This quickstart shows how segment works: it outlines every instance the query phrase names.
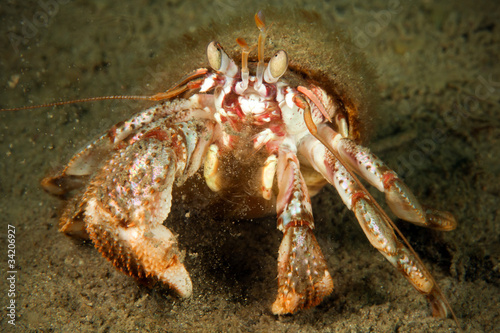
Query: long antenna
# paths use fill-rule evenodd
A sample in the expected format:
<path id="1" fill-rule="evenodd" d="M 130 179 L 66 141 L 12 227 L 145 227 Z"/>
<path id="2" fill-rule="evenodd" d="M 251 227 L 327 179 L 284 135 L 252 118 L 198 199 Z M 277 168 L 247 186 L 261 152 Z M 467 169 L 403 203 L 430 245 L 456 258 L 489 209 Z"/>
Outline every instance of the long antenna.
<path id="1" fill-rule="evenodd" d="M 0 109 L 0 111 L 16 111 L 33 109 L 58 106 L 77 103 L 86 102 L 96 101 L 109 100 L 152 100 L 151 96 L 102 96 L 100 97 L 94 97 L 65 101 L 56 102 L 44 104 L 28 106 Z"/>
<path id="2" fill-rule="evenodd" d="M 58 106 L 86 102 L 109 100 L 139 100 L 158 101 L 170 99 L 175 97 L 190 89 L 196 88 L 198 83 L 199 83 L 197 79 L 208 73 L 208 70 L 203 68 L 194 71 L 185 77 L 176 85 L 172 88 L 164 92 L 149 96 L 133 95 L 128 96 L 126 95 L 92 97 L 67 101 L 55 102 L 37 105 L 0 109 L 0 112 L 7 111 L 14 111 L 27 110 L 41 108 Z"/>

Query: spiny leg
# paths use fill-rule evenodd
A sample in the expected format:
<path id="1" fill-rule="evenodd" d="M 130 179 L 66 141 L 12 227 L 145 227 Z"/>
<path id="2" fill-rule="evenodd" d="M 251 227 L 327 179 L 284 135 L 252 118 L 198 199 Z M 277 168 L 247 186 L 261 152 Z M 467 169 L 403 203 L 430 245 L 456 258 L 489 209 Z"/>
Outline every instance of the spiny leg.
<path id="1" fill-rule="evenodd" d="M 150 127 L 160 119 L 170 119 L 172 124 L 197 118 L 206 118 L 206 112 L 203 107 L 212 103 L 206 95 L 195 95 L 187 100 L 175 100 L 166 102 L 147 109 L 135 115 L 126 121 L 116 124 L 106 133 L 74 155 L 63 169 L 44 178 L 41 182 L 41 186 L 50 194 L 63 197 L 71 196 L 67 201 L 60 219 L 59 230 L 64 233 L 71 236 L 86 239 L 90 238 L 85 230 L 84 213 L 86 205 L 83 189 L 89 182 L 93 175 L 99 171 L 115 152 L 135 143 L 146 132 L 140 130 Z M 196 153 L 190 167 L 198 165 L 202 155 Z M 183 81 L 183 85 L 190 79 L 202 74 L 204 70 L 198 70 Z"/>
<path id="2" fill-rule="evenodd" d="M 394 171 L 387 166 L 375 155 L 367 148 L 358 145 L 348 138 L 343 138 L 339 134 L 332 140 L 333 146 L 338 152 L 343 161 L 349 164 L 353 169 L 374 186 L 381 191 L 385 193 L 387 202 L 392 211 L 400 218 L 418 225 L 440 230 L 450 231 L 456 228 L 457 222 L 451 213 L 432 209 L 421 205 L 415 196 Z"/>
<path id="3" fill-rule="evenodd" d="M 448 309 L 430 274 L 415 255 L 405 246 L 398 240 L 390 224 L 385 217 L 367 195 L 359 186 L 339 161 L 335 161 L 333 166 L 334 174 L 334 184 L 348 208 L 354 212 L 362 228 L 370 242 L 384 257 L 400 271 L 418 291 L 426 296 L 431 304 L 433 316 L 440 317 L 446 317 L 448 314 Z"/>
<path id="4" fill-rule="evenodd" d="M 92 180 L 83 198 L 85 205 L 84 219 L 87 231 L 96 248 L 120 270 L 139 279 L 149 279 L 158 280 L 167 285 L 182 297 L 189 297 L 192 291 L 192 285 L 187 271 L 182 263 L 175 236 L 162 224 L 170 212 L 172 186 L 175 180 L 180 183 L 198 169 L 212 133 L 212 126 L 208 123 L 202 125 L 194 122 L 168 126 L 159 126 L 148 131 L 136 142 L 116 152 L 105 164 Z"/>
<path id="5" fill-rule="evenodd" d="M 94 173 L 98 171 L 102 164 L 108 160 L 114 152 L 134 143 L 141 137 L 142 130 L 161 120 L 171 119 L 170 123 L 178 123 L 198 118 L 205 119 L 210 118 L 205 106 L 213 104 L 210 96 L 203 94 L 192 95 L 189 99 L 182 99 L 167 101 L 136 114 L 126 121 L 116 124 L 106 133 L 78 152 L 73 156 L 63 169 L 46 177 L 41 181 L 41 185 L 48 193 L 58 196 L 63 196 L 76 189 L 84 187 Z M 189 78 L 194 78 L 205 70 L 200 69 L 183 81 L 182 85 L 186 85 Z"/>
<path id="6" fill-rule="evenodd" d="M 337 190 L 346 206 L 354 212 L 365 234 L 372 245 L 383 254 L 385 258 L 399 270 L 420 293 L 426 295 L 432 308 L 433 315 L 437 317 L 446 317 L 448 313 L 447 305 L 430 274 L 421 263 L 419 259 L 404 245 L 399 241 L 386 217 L 373 202 L 369 196 L 362 189 L 342 164 L 329 153 L 324 145 L 313 138 L 307 138 L 299 148 L 301 153 L 317 171 L 321 173 Z"/>
<path id="7" fill-rule="evenodd" d="M 278 229 L 284 232 L 284 237 L 279 249 L 278 278 L 279 289 L 277 298 L 272 307 L 273 314 L 281 314 L 292 313 L 298 310 L 315 306 L 320 303 L 323 298 L 331 293 L 333 289 L 333 283 L 320 248 L 312 232 L 314 225 L 309 195 L 304 181 L 300 171 L 299 163 L 295 154 L 283 146 L 279 154 L 277 168 L 279 192 L 277 200 Z"/>
<path id="8" fill-rule="evenodd" d="M 391 209 L 398 217 L 418 225 L 443 230 L 452 230 L 456 228 L 456 221 L 451 213 L 438 211 L 433 209 L 423 208 L 411 191 L 398 176 L 367 148 L 363 147 L 346 137 L 348 133 L 347 123 L 341 118 L 338 123 L 343 135 L 336 132 L 328 125 L 316 126 L 312 118 L 309 104 L 303 96 L 296 96 L 295 103 L 304 110 L 304 120 L 312 136 L 302 141 L 300 147 L 304 156 L 308 156 L 308 160 L 315 160 L 306 147 L 322 144 L 328 147 L 329 152 L 317 156 L 320 160 L 315 163 L 316 168 L 323 169 L 320 173 L 327 173 L 324 167 L 325 160 L 321 161 L 322 157 L 331 155 L 341 159 L 343 163 L 349 165 L 351 169 L 360 174 L 375 187 L 386 194 L 386 200 Z M 312 98 L 313 104 L 319 107 L 321 102 L 314 102 L 314 94 L 303 87 L 299 87 L 305 96 Z"/>

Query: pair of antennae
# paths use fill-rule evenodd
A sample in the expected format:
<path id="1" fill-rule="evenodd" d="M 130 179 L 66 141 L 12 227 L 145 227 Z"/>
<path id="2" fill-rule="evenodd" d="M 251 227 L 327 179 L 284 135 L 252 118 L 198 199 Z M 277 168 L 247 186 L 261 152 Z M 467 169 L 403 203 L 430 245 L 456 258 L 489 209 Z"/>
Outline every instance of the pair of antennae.
<path id="1" fill-rule="evenodd" d="M 255 14 L 254 18 L 256 25 L 259 30 L 258 45 L 258 61 L 256 75 L 257 80 L 255 84 L 255 88 L 258 89 L 262 83 L 263 79 L 264 71 L 265 67 L 264 58 L 264 49 L 265 41 L 269 28 L 266 27 L 264 15 L 261 10 Z M 245 40 L 242 38 L 237 38 L 236 42 L 242 49 L 242 66 L 241 70 L 242 84 L 242 88 L 245 89 L 248 87 L 249 74 L 248 65 L 248 56 L 251 51 L 254 47 L 249 47 Z M 280 76 L 284 74 L 288 62 L 286 58 L 286 64 L 284 69 Z"/>
<path id="2" fill-rule="evenodd" d="M 277 82 L 284 74 L 288 67 L 288 57 L 285 51 L 279 50 L 269 61 L 268 65 L 265 64 L 264 57 L 265 40 L 268 32 L 272 25 L 266 26 L 263 13 L 260 11 L 254 16 L 256 25 L 259 30 L 259 34 L 257 46 L 258 50 L 258 60 L 256 72 L 256 80 L 253 87 L 258 92 L 264 81 L 271 84 Z M 235 77 L 239 72 L 241 76 L 241 80 L 237 85 L 237 91 L 243 92 L 248 88 L 250 77 L 248 65 L 249 54 L 255 48 L 250 46 L 242 37 L 235 40 L 242 50 L 242 57 L 241 70 L 239 70 L 234 62 L 224 51 L 221 45 L 217 41 L 212 41 L 207 48 L 207 55 L 210 65 L 214 70 L 223 74 L 229 77 Z"/>

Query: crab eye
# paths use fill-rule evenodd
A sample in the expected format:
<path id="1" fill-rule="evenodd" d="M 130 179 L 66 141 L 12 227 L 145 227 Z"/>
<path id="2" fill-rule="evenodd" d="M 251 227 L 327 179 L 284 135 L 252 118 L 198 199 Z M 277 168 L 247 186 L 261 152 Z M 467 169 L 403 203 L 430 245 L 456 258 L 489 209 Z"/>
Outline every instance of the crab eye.
<path id="1" fill-rule="evenodd" d="M 211 67 L 216 71 L 224 72 L 227 68 L 229 62 L 229 58 L 219 43 L 213 40 L 207 47 L 207 55 L 208 61 Z"/>
<path id="2" fill-rule="evenodd" d="M 222 49 L 219 43 L 214 41 L 210 42 L 207 48 L 207 55 L 208 61 L 210 65 L 213 69 L 217 71 L 220 69 L 221 63 L 221 57 Z"/>
<path id="3" fill-rule="evenodd" d="M 286 72 L 288 64 L 288 57 L 286 51 L 280 50 L 271 58 L 265 71 L 264 76 L 264 80 L 268 83 L 273 83 L 277 82 L 282 75 Z"/>

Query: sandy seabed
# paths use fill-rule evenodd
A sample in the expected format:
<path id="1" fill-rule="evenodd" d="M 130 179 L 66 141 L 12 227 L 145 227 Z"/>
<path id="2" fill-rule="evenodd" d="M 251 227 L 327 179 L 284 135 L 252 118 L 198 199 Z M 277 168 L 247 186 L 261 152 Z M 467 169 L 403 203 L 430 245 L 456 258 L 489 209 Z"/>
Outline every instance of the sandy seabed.
<path id="1" fill-rule="evenodd" d="M 368 243 L 352 213 L 346 209 L 332 187 L 326 188 L 312 200 L 316 223 L 316 233 L 335 283 L 334 293 L 316 308 L 291 316 L 275 317 L 269 310 L 276 293 L 276 257 L 281 237 L 273 217 L 249 221 L 203 221 L 192 207 L 176 206 L 167 223 L 178 235 L 194 285 L 194 295 L 183 302 L 159 287 L 149 289 L 114 269 L 90 244 L 72 239 L 56 231 L 61 201 L 43 192 L 38 183 L 43 176 L 64 163 L 73 153 L 116 123 L 145 107 L 144 103 L 100 102 L 0 114 L 0 270 L 1 328 L 13 331 L 65 332 L 72 331 L 115 332 L 133 331 L 268 332 L 449 332 L 458 331 L 452 319 L 432 319 L 426 300 Z M 355 44 L 377 68 L 380 103 L 372 127 L 373 135 L 367 145 L 403 177 L 423 203 L 453 212 L 460 223 L 455 231 L 443 233 L 396 222 L 442 287 L 465 332 L 499 332 L 500 234 L 500 69 L 498 62 L 500 51 L 500 6 L 493 1 L 433 2 L 429 1 L 311 2 L 293 1 L 287 4 L 318 12 L 324 21 L 333 21 L 352 35 Z M 0 7 L 0 108 L 103 95 L 150 94 L 157 87 L 158 74 L 168 83 L 178 79 L 175 69 L 169 70 L 169 63 L 179 62 L 169 45 L 200 28 L 210 30 L 212 21 L 221 21 L 263 8 L 251 1 L 218 0 L 209 5 L 188 1 L 94 1 L 10 1 Z M 8 225 L 15 226 L 15 299 L 8 296 Z M 6 307 L 11 298 L 16 300 L 16 326 L 9 325 Z M 209 41 L 201 38 L 190 42 L 206 45 Z M 193 63 L 204 63 L 204 52 Z M 304 41 L 304 48 L 311 47 L 314 41 Z"/>

